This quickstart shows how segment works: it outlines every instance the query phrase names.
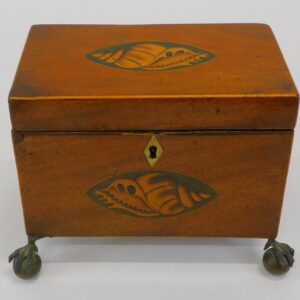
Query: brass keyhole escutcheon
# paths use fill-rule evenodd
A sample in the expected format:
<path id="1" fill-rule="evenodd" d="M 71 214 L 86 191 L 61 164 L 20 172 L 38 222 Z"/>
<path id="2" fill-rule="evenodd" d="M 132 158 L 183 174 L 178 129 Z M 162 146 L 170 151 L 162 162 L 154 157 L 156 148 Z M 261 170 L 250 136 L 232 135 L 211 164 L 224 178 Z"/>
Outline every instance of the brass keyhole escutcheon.
<path id="1" fill-rule="evenodd" d="M 151 167 L 154 167 L 160 158 L 163 152 L 162 146 L 160 144 L 158 140 L 156 135 L 152 135 L 152 136 L 146 147 L 144 151 L 144 153 L 148 162 Z"/>

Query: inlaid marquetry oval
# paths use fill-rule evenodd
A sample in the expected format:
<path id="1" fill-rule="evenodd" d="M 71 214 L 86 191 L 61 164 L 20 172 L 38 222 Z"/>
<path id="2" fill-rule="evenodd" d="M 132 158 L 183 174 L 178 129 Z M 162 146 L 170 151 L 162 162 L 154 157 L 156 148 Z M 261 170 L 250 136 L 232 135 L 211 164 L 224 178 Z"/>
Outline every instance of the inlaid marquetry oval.
<path id="1" fill-rule="evenodd" d="M 138 42 L 116 45 L 100 49 L 87 54 L 87 58 L 97 63 L 110 67 L 131 70 L 154 71 L 170 70 L 173 69 L 188 67 L 206 62 L 210 60 L 214 57 L 213 53 L 204 50 L 193 46 L 183 44 L 168 42 L 148 41 L 146 42 Z"/>
<path id="2" fill-rule="evenodd" d="M 133 172 L 114 176 L 99 183 L 90 189 L 87 193 L 90 198 L 99 204 L 118 213 L 138 217 L 168 217 L 178 215 L 198 208 L 213 200 L 217 195 L 216 191 L 207 185 L 187 175 L 165 171 L 143 170 Z"/>

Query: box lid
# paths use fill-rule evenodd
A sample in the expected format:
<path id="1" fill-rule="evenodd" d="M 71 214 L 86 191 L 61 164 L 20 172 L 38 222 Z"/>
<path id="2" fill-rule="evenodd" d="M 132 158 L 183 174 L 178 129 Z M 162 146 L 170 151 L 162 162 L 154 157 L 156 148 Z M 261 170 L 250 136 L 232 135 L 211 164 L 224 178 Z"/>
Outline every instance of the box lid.
<path id="1" fill-rule="evenodd" d="M 94 131 L 117 130 L 175 130 L 262 129 L 291 129 L 295 126 L 298 104 L 298 93 L 279 48 L 270 28 L 262 24 L 209 24 L 205 25 L 36 25 L 31 28 L 9 97 L 11 117 L 14 130 L 23 131 Z"/>

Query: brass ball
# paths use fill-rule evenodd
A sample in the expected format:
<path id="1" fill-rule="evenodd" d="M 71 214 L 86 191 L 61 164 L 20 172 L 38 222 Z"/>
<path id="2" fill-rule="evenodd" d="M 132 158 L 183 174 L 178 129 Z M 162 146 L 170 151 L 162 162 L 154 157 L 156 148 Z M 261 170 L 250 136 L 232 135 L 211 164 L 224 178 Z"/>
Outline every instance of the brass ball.
<path id="1" fill-rule="evenodd" d="M 275 251 L 277 251 L 272 248 L 270 248 L 264 253 L 263 258 L 263 263 L 266 270 L 272 274 L 277 275 L 281 275 L 286 273 L 289 271 L 290 267 L 286 258 L 282 258 L 286 260 L 286 263 L 283 265 L 279 262 L 276 256 Z"/>

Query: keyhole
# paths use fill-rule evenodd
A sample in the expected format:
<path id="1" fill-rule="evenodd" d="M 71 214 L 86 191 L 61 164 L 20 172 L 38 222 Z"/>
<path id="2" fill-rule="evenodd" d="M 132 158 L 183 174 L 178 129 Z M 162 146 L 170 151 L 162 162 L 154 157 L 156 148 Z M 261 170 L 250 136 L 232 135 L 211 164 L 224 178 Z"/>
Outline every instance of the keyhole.
<path id="1" fill-rule="evenodd" d="M 157 147 L 154 145 L 153 145 L 149 147 L 150 157 L 151 159 L 155 159 L 157 156 Z"/>

